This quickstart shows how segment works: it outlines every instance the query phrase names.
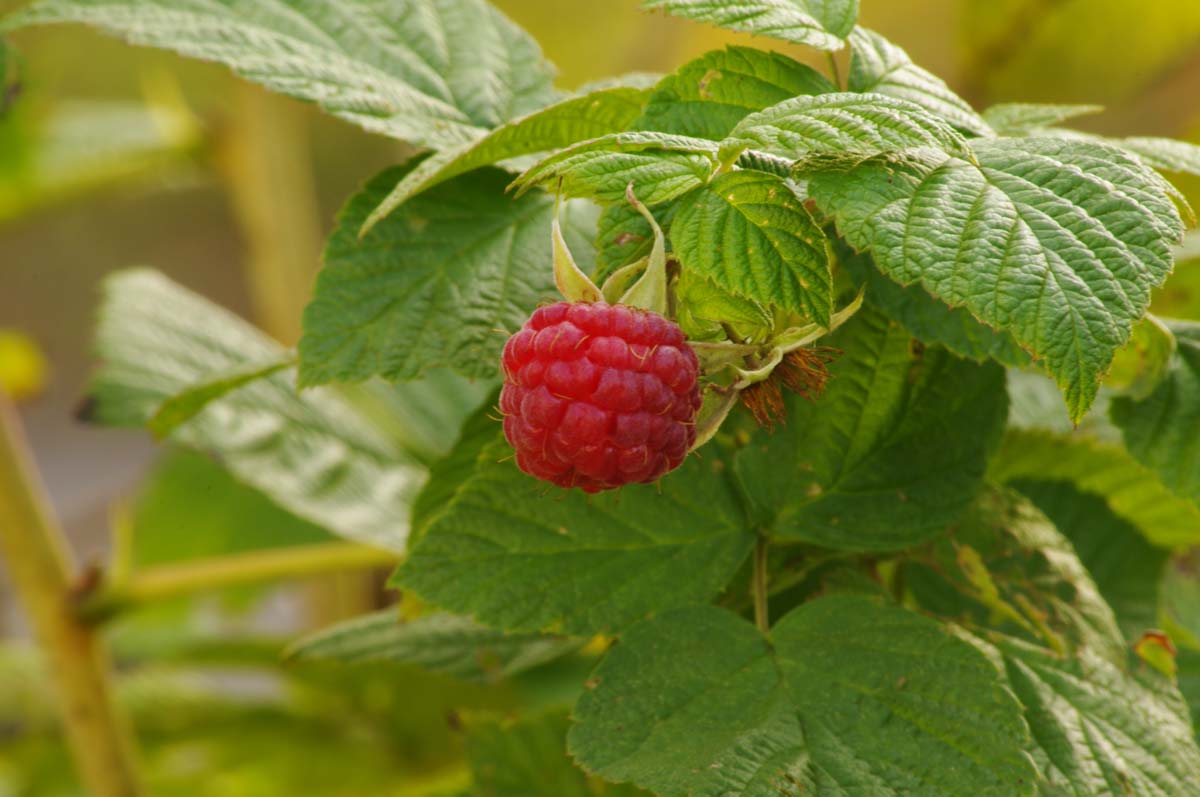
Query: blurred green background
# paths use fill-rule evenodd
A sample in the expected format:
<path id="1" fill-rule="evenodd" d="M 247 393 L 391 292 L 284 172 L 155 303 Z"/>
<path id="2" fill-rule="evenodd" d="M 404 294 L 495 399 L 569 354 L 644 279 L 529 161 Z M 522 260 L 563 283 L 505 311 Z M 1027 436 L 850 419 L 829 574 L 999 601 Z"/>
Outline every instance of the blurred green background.
<path id="1" fill-rule="evenodd" d="M 87 428 L 72 419 L 90 367 L 89 341 L 99 282 L 107 272 L 147 264 L 293 343 L 323 237 L 343 200 L 374 172 L 406 156 L 405 148 L 236 81 L 221 68 L 121 44 L 78 28 L 24 31 L 12 38 L 8 71 L 18 71 L 21 91 L 0 123 L 0 373 L 24 387 L 21 410 L 57 510 L 83 561 L 105 560 L 114 523 L 134 539 L 137 564 L 164 562 L 234 549 L 324 538 L 323 532 L 283 513 L 199 455 L 159 451 L 144 434 Z M 562 692 L 554 677 L 530 685 L 483 689 L 395 670 L 359 673 L 351 689 L 323 690 L 336 673 L 276 666 L 279 640 L 319 622 L 304 602 L 255 592 L 212 604 L 163 607 L 122 621 L 113 632 L 122 662 L 158 661 L 124 680 L 123 695 L 146 738 L 156 794 L 219 795 L 435 794 L 439 772 L 461 744 L 444 716 L 462 702 L 508 709 L 522 701 L 551 702 Z M 1188 0 L 863 0 L 862 21 L 902 46 L 979 108 L 1010 101 L 1097 103 L 1110 110 L 1078 121 L 1081 128 L 1111 135 L 1162 135 L 1200 141 L 1200 1 Z M 637 0 L 494 0 L 541 42 L 567 89 L 623 72 L 665 72 L 710 49 L 734 42 L 778 49 L 823 69 L 823 61 L 803 50 L 639 12 Z M 36 660 L 16 643 L 0 647 L 0 796 L 76 794 L 61 748 L 47 741 L 53 728 Z M 1200 281 L 1187 263 L 1159 302 L 1175 315 L 1194 315 L 1200 306 Z M 0 637 L 19 638 L 24 630 L 0 574 Z M 380 601 L 370 589 L 330 616 Z M 323 777 L 321 768 L 337 759 L 344 768 L 338 777 Z M 1182 183 L 1193 204 L 1200 203 L 1200 182 Z M 566 684 L 583 664 L 566 662 Z M 229 622 L 245 634 L 229 645 Z M 253 538 L 237 537 L 251 520 Z M 20 4 L 0 0 L 0 13 Z"/>

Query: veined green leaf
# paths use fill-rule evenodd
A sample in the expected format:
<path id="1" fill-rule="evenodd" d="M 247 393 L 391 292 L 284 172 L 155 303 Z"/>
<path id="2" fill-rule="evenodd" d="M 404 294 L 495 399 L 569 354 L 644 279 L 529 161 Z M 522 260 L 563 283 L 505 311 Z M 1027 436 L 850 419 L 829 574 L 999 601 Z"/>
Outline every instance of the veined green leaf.
<path id="1" fill-rule="evenodd" d="M 170 439 L 192 448 L 215 453 L 239 480 L 260 490 L 290 512 L 340 535 L 398 551 L 404 551 L 409 505 L 425 479 L 425 467 L 337 390 L 323 389 L 297 393 L 291 372 L 280 372 L 249 384 L 210 403 L 200 413 L 174 430 Z M 283 357 L 286 350 L 243 321 L 149 270 L 135 270 L 116 274 L 106 283 L 96 349 L 104 362 L 89 387 L 88 417 L 113 425 L 143 425 L 166 399 L 218 374 Z"/>
<path id="2" fill-rule="evenodd" d="M 1200 546 L 1177 555 L 1171 559 L 1161 583 L 1161 591 L 1163 614 L 1173 626 L 1170 630 L 1182 646 L 1200 650 Z"/>
<path id="3" fill-rule="evenodd" d="M 988 136 L 993 132 L 988 124 L 962 99 L 955 94 L 942 80 L 926 70 L 914 64 L 906 52 L 877 33 L 857 26 L 850 36 L 852 55 L 848 87 L 852 92 L 870 92 L 888 95 L 913 102 L 955 126 L 975 135 Z"/>
<path id="4" fill-rule="evenodd" d="M 649 206 L 671 200 L 705 183 L 715 168 L 716 144 L 706 140 L 676 135 L 648 132 L 629 132 L 613 134 L 567 148 L 542 161 L 513 181 L 519 196 L 533 187 L 541 185 L 569 196 L 593 198 L 604 204 L 624 202 L 627 188 L 631 182 L 638 200 Z"/>
<path id="5" fill-rule="evenodd" d="M 1009 484 L 1032 501 L 1070 542 L 1118 620 L 1127 641 L 1134 642 L 1146 631 L 1158 626 L 1159 583 L 1168 557 L 1167 552 L 1152 545 L 1131 523 L 1115 514 L 1102 496 L 1085 493 L 1070 482 L 1029 479 L 1018 479 Z"/>
<path id="6" fill-rule="evenodd" d="M 578 635 L 613 631 L 653 612 L 707 600 L 723 588 L 744 560 L 754 542 L 737 494 L 716 460 L 693 458 L 661 481 L 661 494 L 656 486 L 627 486 L 617 495 L 585 496 L 578 491 L 546 495 L 544 484 L 522 473 L 511 460 L 511 448 L 496 430 L 493 442 L 479 454 L 475 473 L 459 487 L 451 503 L 433 519 L 394 578 L 396 584 L 447 610 L 472 615 L 487 625 L 508 630 L 547 630 Z"/>
<path id="7" fill-rule="evenodd" d="M 981 116 L 1000 136 L 1022 136 L 1031 134 L 1042 128 L 1058 124 L 1081 116 L 1100 113 L 1105 109 L 1101 106 L 1090 105 L 1016 103 L 1000 103 L 987 108 Z"/>
<path id="8" fill-rule="evenodd" d="M 1079 489 L 1105 497 L 1112 511 L 1136 527 L 1154 544 L 1167 548 L 1200 544 L 1200 509 L 1191 501 L 1178 497 L 1161 482 L 1155 473 L 1135 460 L 1121 445 L 1102 441 L 1086 435 L 1055 434 L 1047 431 L 1010 429 L 999 451 L 991 462 L 988 476 L 994 481 L 1005 483 L 1021 479 L 1065 480 L 1074 483 Z"/>
<path id="9" fill-rule="evenodd" d="M 1143 137 L 1131 137 L 1109 140 L 1113 143 L 1137 155 L 1149 165 L 1162 171 L 1195 175 L 1200 175 L 1200 146 L 1192 143 L 1165 138 Z"/>
<path id="10" fill-rule="evenodd" d="M 766 36 L 825 50 L 839 50 L 844 46 L 846 37 L 855 26 L 858 16 L 858 0 L 643 0 L 643 8 L 650 10 L 662 9 L 670 14 L 740 32 Z"/>
<path id="11" fill-rule="evenodd" d="M 327 245 L 313 300 L 304 313 L 304 334 L 300 342 L 300 382 L 306 386 L 337 381 L 359 381 L 378 375 L 390 380 L 412 380 L 430 368 L 446 365 L 467 376 L 490 378 L 498 374 L 498 359 L 507 330 L 515 331 L 538 303 L 555 297 L 549 242 L 554 203 L 547 196 L 535 193 L 515 200 L 503 194 L 509 175 L 490 168 L 458 177 L 416 197 L 360 238 L 362 222 L 396 183 L 401 171 L 393 168 L 380 174 L 347 204 Z M 589 219 L 588 207 L 570 204 L 563 207 L 564 224 Z M 571 244 L 582 252 L 589 248 L 575 237 Z"/>
<path id="12" fill-rule="evenodd" d="M 824 233 L 786 179 L 766 173 L 744 170 L 720 174 L 702 189 L 681 200 L 670 228 L 673 250 L 685 269 L 690 269 L 734 293 L 768 305 L 773 305 L 804 315 L 819 324 L 828 326 L 832 307 L 831 251 Z"/>
<path id="13" fill-rule="evenodd" d="M 1177 347 L 1172 357 L 1165 376 L 1154 391 L 1140 401 L 1130 397 L 1118 397 L 1112 401 L 1111 418 L 1121 430 L 1127 449 L 1139 462 L 1156 472 L 1165 484 L 1178 495 L 1194 502 L 1200 502 L 1200 323 L 1171 320 L 1165 323 L 1175 336 Z"/>
<path id="14" fill-rule="evenodd" d="M 731 46 L 725 49 L 709 52 L 662 79 L 656 86 L 640 118 L 632 125 L 633 129 L 650 130 L 721 141 L 748 114 L 800 95 L 821 94 L 836 91 L 832 83 L 817 71 L 782 54 L 743 47 Z"/>
<path id="15" fill-rule="evenodd" d="M 1010 366 L 1028 365 L 1031 359 L 1008 333 L 990 329 L 962 307 L 952 308 L 932 296 L 921 285 L 902 286 L 880 272 L 869 253 L 854 253 L 848 249 L 840 253 L 839 262 L 855 279 L 866 284 L 870 301 L 905 327 L 908 332 L 923 343 L 942 345 L 958 356 L 980 362 L 991 359 Z M 1055 398 L 1060 409 L 1062 404 L 1056 393 Z"/>
<path id="16" fill-rule="evenodd" d="M 266 364 L 253 364 L 191 387 L 167 399 L 155 412 L 148 422 L 148 427 L 155 436 L 161 438 L 168 436 L 174 429 L 197 415 L 209 404 L 227 394 L 258 380 L 272 375 L 295 365 L 294 356 L 289 353 Z"/>
<path id="17" fill-rule="evenodd" d="M 952 307 L 961 305 L 986 324 L 1011 332 L 1017 342 L 1043 360 L 1065 394 L 1073 419 L 1080 419 L 1094 400 L 1102 378 L 1116 350 L 1128 340 L 1133 323 L 1146 311 L 1152 287 L 1163 283 L 1172 266 L 1172 246 L 1182 237 L 1183 225 L 1163 179 L 1117 148 L 1084 142 L 1032 139 L 983 139 L 973 142 L 976 163 L 928 150 L 868 161 L 846 173 L 813 175 L 808 188 L 820 207 L 835 218 L 840 232 L 855 249 L 870 249 L 880 270 L 903 285 L 917 283 Z"/>
<path id="18" fill-rule="evenodd" d="M 552 150 L 626 129 L 638 116 L 648 94 L 646 90 L 615 86 L 570 98 L 503 125 L 477 140 L 441 151 L 424 160 L 404 176 L 387 196 L 370 214 L 363 226 L 362 235 L 413 196 L 463 173 L 513 158 Z"/>
<path id="19" fill-rule="evenodd" d="M 794 159 L 807 153 L 822 152 L 865 154 L 869 155 L 917 147 L 932 147 L 968 157 L 965 138 L 945 122 L 912 102 L 880 94 L 832 93 L 791 98 L 744 118 L 721 143 L 719 156 L 723 163 L 732 163 L 740 153 L 750 148 Z"/>
<path id="20" fill-rule="evenodd" d="M 534 40 L 485 0 L 399 0 L 393 3 L 349 3 L 338 0 L 280 0 L 271 3 L 197 2 L 190 0 L 40 0 L 0 22 L 0 31 L 51 23 L 84 23 L 136 44 L 170 49 L 190 57 L 220 62 L 246 78 L 285 95 L 317 103 L 328 112 L 368 130 L 434 148 L 452 146 L 481 136 L 487 129 L 554 101 L 553 72 Z"/>
<path id="21" fill-rule="evenodd" d="M 1023 751 L 1028 738 L 1019 705 L 1003 687 L 998 673 L 981 653 L 924 616 L 852 595 L 819 598 L 789 613 L 765 636 L 742 618 L 714 607 L 697 607 L 668 612 L 629 629 L 605 657 L 573 712 L 577 723 L 568 737 L 570 750 L 580 764 L 604 778 L 636 784 L 662 794 L 727 795 L 750 797 L 868 794 L 883 797 L 923 794 L 1017 797 L 1034 794 L 1034 771 Z"/>
<path id="22" fill-rule="evenodd" d="M 597 267 L 594 281 L 601 285 L 615 270 L 649 255 L 652 249 L 654 240 L 653 232 L 647 220 L 627 202 L 605 206 L 597 223 L 596 250 Z M 669 233 L 679 203 L 672 203 L 650 208 L 656 220 L 665 233 Z"/>
<path id="23" fill-rule="evenodd" d="M 779 539 L 804 541 L 844 550 L 896 550 L 941 534 L 970 504 L 981 485 L 988 455 L 1001 435 L 1007 409 L 1002 368 L 965 362 L 942 351 L 915 349 L 908 334 L 877 311 L 865 307 L 827 342 L 842 353 L 830 367 L 830 383 L 825 393 L 813 402 L 789 394 L 786 425 L 758 436 L 736 456 L 734 471 L 760 513 L 757 524 Z"/>
<path id="24" fill-rule="evenodd" d="M 539 634 L 508 634 L 483 627 L 468 618 L 442 613 L 433 613 L 403 622 L 395 609 L 389 609 L 348 620 L 299 640 L 287 650 L 285 657 L 304 660 L 330 660 L 348 664 L 384 661 L 415 665 L 430 671 L 447 674 L 470 681 L 490 682 L 508 678 L 567 654 L 581 645 L 581 641 Z"/>

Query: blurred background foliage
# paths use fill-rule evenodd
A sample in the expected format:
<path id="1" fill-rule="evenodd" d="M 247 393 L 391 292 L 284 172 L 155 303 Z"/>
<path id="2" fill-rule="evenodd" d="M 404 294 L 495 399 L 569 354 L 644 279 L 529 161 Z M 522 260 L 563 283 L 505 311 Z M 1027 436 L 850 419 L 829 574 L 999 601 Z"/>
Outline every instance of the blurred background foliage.
<path id="1" fill-rule="evenodd" d="M 341 202 L 370 175 L 410 154 L 403 147 L 237 81 L 220 68 L 121 44 L 80 29 L 51 28 L 15 35 L 0 60 L 0 382 L 18 399 L 57 510 L 83 559 L 139 568 L 229 553 L 325 541 L 327 533 L 235 482 L 219 463 L 196 453 L 156 450 L 146 434 L 86 428 L 72 420 L 90 368 L 90 339 L 99 279 L 113 270 L 144 263 L 253 321 L 287 344 L 294 342 L 324 236 Z M 462 708 L 512 713 L 567 704 L 589 661 L 586 651 L 502 684 L 478 685 L 380 663 L 345 668 L 281 663 L 280 651 L 295 635 L 342 616 L 387 604 L 381 580 L 357 578 L 180 600 L 125 614 L 110 629 L 120 671 L 120 699 L 134 717 L 153 795 L 455 795 L 473 779 L 482 794 L 507 794 L 504 784 L 488 786 L 487 750 L 496 728 L 462 714 Z M 1112 110 L 1078 121 L 1082 129 L 1112 135 L 1158 135 L 1200 140 L 1200 2 L 1188 0 L 863 0 L 863 23 L 892 39 L 980 108 L 1008 101 L 1098 103 Z M 494 0 L 539 40 L 559 69 L 563 89 L 624 72 L 664 72 L 727 42 L 776 48 L 821 68 L 819 59 L 805 51 L 637 11 L 638 0 Z M 64 797 L 79 793 L 56 733 L 45 681 L 14 606 L 0 580 L 0 797 Z M 1200 239 L 1192 239 L 1154 311 L 1200 320 Z M 552 715 L 526 735 L 558 733 L 560 720 Z M 567 772 L 569 794 L 591 794 L 593 787 Z M 1180 182 L 1192 203 L 1200 207 L 1200 180 Z M 1200 681 L 1188 675 L 1184 687 L 1200 691 Z M 21 4 L 0 0 L 0 13 Z"/>

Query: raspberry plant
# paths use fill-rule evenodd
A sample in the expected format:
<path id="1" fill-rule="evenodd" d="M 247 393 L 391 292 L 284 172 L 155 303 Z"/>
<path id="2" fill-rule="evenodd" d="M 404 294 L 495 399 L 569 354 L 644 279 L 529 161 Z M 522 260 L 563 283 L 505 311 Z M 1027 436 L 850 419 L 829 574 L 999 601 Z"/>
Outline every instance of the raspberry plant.
<path id="1" fill-rule="evenodd" d="M 978 112 L 891 42 L 857 24 L 858 0 L 647 0 L 644 7 L 828 52 L 830 75 L 771 50 L 728 46 L 660 77 L 630 76 L 566 94 L 530 36 L 481 0 L 198 2 L 191 0 L 36 0 L 2 28 L 79 21 L 137 43 L 224 63 L 246 78 L 423 152 L 372 180 L 345 207 L 329 240 L 296 355 L 151 271 L 131 271 L 110 279 L 101 317 L 91 416 L 104 423 L 151 426 L 159 435 L 218 454 L 230 472 L 308 522 L 405 555 L 393 586 L 439 610 L 399 626 L 392 615 L 365 618 L 298 644 L 296 656 L 405 659 L 464 675 L 487 652 L 506 676 L 541 665 L 596 638 L 610 644 L 566 720 L 530 718 L 479 740 L 476 794 L 536 794 L 555 777 L 559 794 L 959 796 L 1200 795 L 1200 752 L 1177 678 L 1200 648 L 1194 560 L 1172 554 L 1200 542 L 1200 325 L 1147 314 L 1193 214 L 1163 173 L 1200 173 L 1200 151 L 1179 141 L 1104 138 L 1062 126 L 1091 107 L 1008 104 Z M 612 361 L 549 375 L 601 332 Z M 646 408 L 658 391 L 684 408 L 657 426 Z M 520 470 L 584 491 L 646 481 L 598 496 L 547 488 Z M 547 447 L 551 432 L 574 446 L 572 462 Z M 596 441 L 639 447 L 635 464 Z"/>

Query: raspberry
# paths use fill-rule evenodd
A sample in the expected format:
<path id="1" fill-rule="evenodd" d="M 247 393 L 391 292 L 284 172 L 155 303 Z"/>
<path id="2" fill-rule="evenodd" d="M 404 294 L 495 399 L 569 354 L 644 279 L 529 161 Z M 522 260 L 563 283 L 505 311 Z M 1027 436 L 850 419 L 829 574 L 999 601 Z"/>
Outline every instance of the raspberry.
<path id="1" fill-rule="evenodd" d="M 591 493 L 635 483 L 653 482 L 681 464 L 695 440 L 695 417 L 701 403 L 697 360 L 678 325 L 655 313 L 622 305 L 559 302 L 538 309 L 505 346 L 502 362 L 506 378 L 500 399 L 505 435 L 516 451 L 516 463 L 524 472 L 562 487 L 579 487 Z"/>

